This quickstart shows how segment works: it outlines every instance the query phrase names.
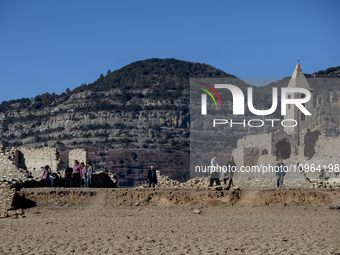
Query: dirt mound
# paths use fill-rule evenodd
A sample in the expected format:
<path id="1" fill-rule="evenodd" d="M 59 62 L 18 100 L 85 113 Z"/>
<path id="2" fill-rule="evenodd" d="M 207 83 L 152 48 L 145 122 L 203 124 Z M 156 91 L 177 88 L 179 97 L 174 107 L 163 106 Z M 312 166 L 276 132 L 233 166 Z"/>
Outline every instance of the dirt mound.
<path id="1" fill-rule="evenodd" d="M 309 205 L 321 205 L 329 203 L 329 198 L 328 194 L 312 190 L 303 190 L 295 189 L 291 190 L 287 189 L 288 190 L 259 190 L 257 191 L 253 190 L 249 190 L 243 193 L 241 199 L 242 203 L 246 205 L 257 206 L 271 206 L 278 205 L 282 206 Z"/>
<path id="2" fill-rule="evenodd" d="M 20 204 L 21 208 L 28 208 L 37 205 L 37 206 L 46 207 L 74 206 L 85 205 L 90 205 L 93 199 L 97 194 L 97 192 L 84 190 L 80 189 L 58 189 L 38 188 L 33 189 L 23 189 L 17 193 L 16 202 Z"/>
<path id="3" fill-rule="evenodd" d="M 48 207 L 52 208 L 70 206 L 90 206 L 94 207 L 117 206 L 159 206 L 163 207 L 176 206 L 192 206 L 199 207 L 222 206 L 231 206 L 235 205 L 246 206 L 285 206 L 308 205 L 314 206 L 328 204 L 331 202 L 339 202 L 340 198 L 340 190 L 317 191 L 310 189 L 295 189 L 277 190 L 251 189 L 232 191 L 224 190 L 220 191 L 202 190 L 184 189 L 180 188 L 176 189 L 140 189 L 57 189 L 46 189 L 24 189 L 17 193 L 17 202 L 21 208 L 27 208 L 35 205 L 43 207 Z"/>

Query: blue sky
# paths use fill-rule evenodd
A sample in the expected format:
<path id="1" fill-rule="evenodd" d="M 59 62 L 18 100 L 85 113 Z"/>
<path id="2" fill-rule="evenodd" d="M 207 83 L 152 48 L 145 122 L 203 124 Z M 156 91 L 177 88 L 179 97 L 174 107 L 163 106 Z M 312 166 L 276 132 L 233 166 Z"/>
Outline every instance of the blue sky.
<path id="1" fill-rule="evenodd" d="M 304 73 L 309 73 L 340 65 L 340 37 L 338 29 L 340 22 L 340 1 L 175 1 L 54 1 L 10 1 L 0 0 L 0 84 L 1 88 L 0 101 L 31 97 L 47 92 L 60 94 L 68 88 L 72 89 L 84 83 L 88 84 L 96 80 L 101 73 L 106 74 L 107 70 L 113 71 L 135 61 L 151 58 L 174 58 L 188 61 L 206 63 L 240 77 L 284 77 L 292 74 L 299 56 Z"/>

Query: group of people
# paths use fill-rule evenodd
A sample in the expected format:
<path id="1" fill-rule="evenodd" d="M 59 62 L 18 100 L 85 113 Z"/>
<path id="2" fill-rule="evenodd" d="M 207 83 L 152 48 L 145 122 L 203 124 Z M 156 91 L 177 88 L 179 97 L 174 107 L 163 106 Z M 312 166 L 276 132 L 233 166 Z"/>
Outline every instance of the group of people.
<path id="1" fill-rule="evenodd" d="M 65 181 L 65 186 L 78 187 L 93 187 L 92 181 L 94 172 L 93 169 L 91 162 L 87 162 L 86 166 L 82 161 L 79 165 L 79 160 L 75 160 L 73 168 L 69 168 L 71 167 L 66 168 L 64 177 Z"/>
<path id="2" fill-rule="evenodd" d="M 211 160 L 211 167 L 214 167 L 215 171 L 213 172 L 212 173 L 210 179 L 210 183 L 209 187 L 211 188 L 212 187 L 214 182 L 216 182 L 216 185 L 220 185 L 220 178 L 223 178 L 223 181 L 226 186 L 227 181 L 229 180 L 228 186 L 229 188 L 233 187 L 233 179 L 236 167 L 236 165 L 234 161 L 234 157 L 231 155 L 228 159 L 227 163 L 225 166 L 226 171 L 225 173 L 221 172 L 218 171 L 218 167 L 219 165 L 217 159 L 217 155 L 215 154 Z M 224 173 L 224 177 L 223 175 Z"/>
<path id="3" fill-rule="evenodd" d="M 65 186 L 68 187 L 68 186 L 75 187 L 93 187 L 92 183 L 93 173 L 94 173 L 93 168 L 91 162 L 87 162 L 87 167 L 83 162 L 79 164 L 79 161 L 75 160 L 73 168 L 68 167 L 65 171 L 64 177 L 65 181 Z M 41 167 L 40 173 L 40 177 L 44 179 L 48 179 L 50 181 L 51 187 L 53 187 L 54 179 L 57 175 L 56 174 L 52 172 L 51 168 L 47 165 L 45 167 Z"/>
<path id="4" fill-rule="evenodd" d="M 233 179 L 236 168 L 236 165 L 234 161 L 234 157 L 231 155 L 229 158 L 227 163 L 225 167 L 226 167 L 226 172 L 224 177 L 223 178 L 224 183 L 225 185 L 227 181 L 229 178 L 229 182 L 228 187 L 233 187 Z M 222 176 L 223 171 L 221 172 L 217 171 L 219 165 L 217 159 L 217 155 L 214 155 L 212 159 L 211 160 L 211 167 L 214 167 L 216 171 L 212 172 L 210 179 L 210 183 L 209 187 L 211 188 L 212 187 L 214 182 L 216 182 L 216 185 L 220 185 L 220 179 Z M 285 164 L 284 164 L 282 159 L 280 159 L 276 166 L 277 170 L 275 173 L 276 177 L 276 182 L 277 188 L 282 188 L 283 184 L 284 176 L 286 175 L 285 168 Z"/>
<path id="5" fill-rule="evenodd" d="M 64 177 L 65 181 L 65 186 L 76 187 L 93 187 L 92 180 L 94 171 L 91 162 L 87 162 L 86 166 L 82 161 L 79 165 L 79 160 L 75 160 L 73 168 L 66 168 Z M 212 173 L 210 179 L 210 183 L 209 187 L 211 188 L 216 181 L 216 185 L 220 185 L 220 178 L 222 178 L 225 185 L 229 179 L 228 187 L 230 188 L 234 186 L 233 179 L 236 168 L 236 165 L 234 161 L 234 157 L 231 155 L 228 159 L 227 163 L 225 166 L 226 172 L 224 173 L 217 170 L 219 166 L 217 159 L 217 155 L 214 155 L 211 161 L 211 167 L 214 167 L 216 169 Z M 277 179 L 277 187 L 280 188 L 283 186 L 283 180 L 286 173 L 284 170 L 285 166 L 283 163 L 282 159 L 280 159 L 276 166 L 278 170 L 275 172 Z M 45 167 L 41 167 L 40 177 L 49 179 L 52 188 L 53 186 L 53 180 L 55 176 L 52 172 L 50 167 L 47 164 Z M 154 166 L 151 166 L 148 172 L 149 187 L 157 185 L 157 175 Z"/>
<path id="6" fill-rule="evenodd" d="M 44 168 L 42 165 L 40 172 L 40 177 L 44 179 L 48 179 L 50 182 L 52 188 L 53 186 L 53 181 L 55 177 L 55 174 L 53 174 L 51 169 L 47 164 Z M 30 175 L 32 176 L 31 172 Z"/>

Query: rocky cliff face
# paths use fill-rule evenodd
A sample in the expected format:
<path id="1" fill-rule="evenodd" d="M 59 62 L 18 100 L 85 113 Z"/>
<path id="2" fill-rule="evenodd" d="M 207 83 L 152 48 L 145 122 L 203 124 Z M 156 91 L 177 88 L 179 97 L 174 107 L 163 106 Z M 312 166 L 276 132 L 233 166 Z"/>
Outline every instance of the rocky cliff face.
<path id="1" fill-rule="evenodd" d="M 25 110 L 17 111 L 8 111 L 0 116 L 3 131 L 1 139 L 12 145 L 33 148 L 44 146 L 56 147 L 63 152 L 74 148 L 86 148 L 90 153 L 90 159 L 94 161 L 96 170 L 107 169 L 119 174 L 121 185 L 130 185 L 146 175 L 144 171 L 152 164 L 168 172 L 187 168 L 189 141 L 189 114 L 187 110 L 189 100 L 181 98 L 172 103 L 168 100 L 153 100 L 145 99 L 129 101 L 130 105 L 137 105 L 141 107 L 155 107 L 172 108 L 176 110 L 143 110 L 137 111 L 121 110 L 116 112 L 108 110 L 95 110 L 97 101 L 92 99 L 86 99 L 87 95 L 94 93 L 89 91 L 80 93 L 72 95 L 66 102 L 34 111 Z M 101 102 L 106 102 L 114 109 L 116 104 L 121 103 L 111 100 L 110 94 L 120 92 L 114 91 L 95 94 L 101 98 Z M 83 107 L 93 107 L 93 110 L 82 111 Z M 170 160 L 178 163 L 171 164 Z M 170 154 L 165 158 L 163 154 Z M 65 162 L 68 159 L 64 157 Z"/>

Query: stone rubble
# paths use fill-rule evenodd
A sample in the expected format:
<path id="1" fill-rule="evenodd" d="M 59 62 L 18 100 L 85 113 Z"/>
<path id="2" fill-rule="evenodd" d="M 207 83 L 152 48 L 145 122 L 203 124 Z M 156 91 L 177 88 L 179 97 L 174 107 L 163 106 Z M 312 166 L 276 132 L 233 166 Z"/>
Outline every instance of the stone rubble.
<path id="1" fill-rule="evenodd" d="M 310 187 L 313 188 L 340 188 L 340 178 L 333 178 L 331 179 L 308 179 L 311 185 Z"/>
<path id="2" fill-rule="evenodd" d="M 229 189 L 227 185 L 229 181 L 228 179 L 224 185 L 223 179 L 220 179 L 221 185 L 213 184 L 212 190 L 229 190 L 233 191 L 237 190 L 241 188 L 276 188 L 276 177 L 272 177 L 270 178 L 266 177 L 258 178 L 250 177 L 248 178 L 234 178 L 233 181 L 238 186 L 234 186 Z M 283 184 L 283 188 L 340 188 L 340 178 L 332 178 L 320 179 L 322 178 L 311 179 L 303 177 L 296 178 L 294 177 L 290 178 L 285 176 Z M 210 177 L 198 178 L 200 177 L 193 178 L 183 183 L 178 182 L 177 180 L 173 180 L 167 176 L 161 175 L 160 171 L 156 171 L 158 180 L 157 188 L 182 188 L 205 189 L 209 187 L 210 183 Z M 150 186 L 146 183 L 136 188 L 147 188 Z"/>
<path id="3" fill-rule="evenodd" d="M 105 187 L 116 188 L 118 184 L 117 178 L 115 174 L 111 173 L 106 173 L 102 171 L 98 171 L 100 172 L 95 172 L 93 175 L 93 185 L 96 187 Z"/>
<path id="4" fill-rule="evenodd" d="M 194 209 L 194 214 L 201 214 L 202 213 L 201 210 L 197 209 Z"/>

